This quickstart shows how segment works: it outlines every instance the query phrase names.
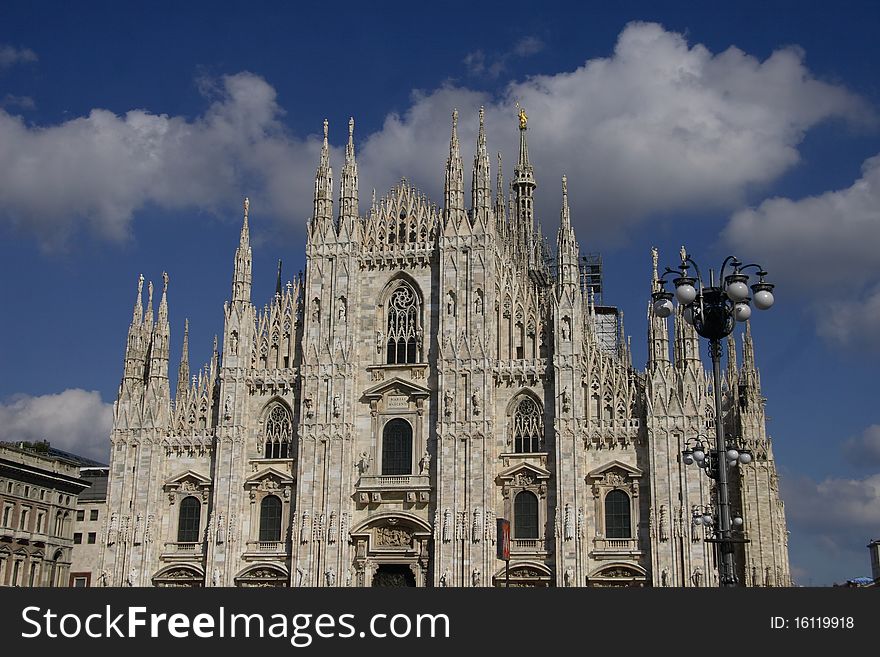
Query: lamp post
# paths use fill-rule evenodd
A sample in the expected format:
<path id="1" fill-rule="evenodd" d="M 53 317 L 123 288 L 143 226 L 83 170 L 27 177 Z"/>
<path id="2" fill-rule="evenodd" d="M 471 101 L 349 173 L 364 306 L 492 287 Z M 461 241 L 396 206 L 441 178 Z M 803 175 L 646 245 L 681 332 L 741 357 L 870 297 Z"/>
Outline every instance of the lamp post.
<path id="1" fill-rule="evenodd" d="M 733 463 L 749 463 L 752 458 L 750 452 L 726 441 L 724 436 L 721 399 L 721 369 L 722 341 L 732 332 L 736 322 L 745 322 L 751 315 L 751 300 L 759 310 L 767 310 L 774 304 L 773 285 L 763 280 L 768 273 L 758 264 L 745 265 L 734 256 L 728 256 L 722 264 L 717 285 L 713 270 L 709 269 L 709 283 L 705 285 L 697 264 L 682 246 L 680 266 L 674 269 L 668 267 L 657 282 L 656 290 L 652 295 L 654 314 L 665 319 L 673 313 L 673 295 L 683 308 L 683 319 L 693 326 L 698 334 L 709 340 L 709 353 L 712 361 L 715 410 L 715 447 L 707 450 L 698 437 L 687 441 L 681 456 L 686 465 L 695 463 L 711 478 L 717 481 L 718 522 L 712 521 L 716 536 L 710 541 L 719 545 L 719 586 L 732 587 L 737 585 L 734 557 L 734 544 L 743 540 L 732 538 L 729 492 L 729 469 Z M 666 277 L 671 274 L 676 276 L 672 281 L 676 289 L 674 295 L 665 289 Z M 744 271 L 755 268 L 758 281 L 749 286 L 749 277 Z M 689 274 L 692 267 L 696 276 Z M 750 286 L 753 296 L 749 296 Z"/>

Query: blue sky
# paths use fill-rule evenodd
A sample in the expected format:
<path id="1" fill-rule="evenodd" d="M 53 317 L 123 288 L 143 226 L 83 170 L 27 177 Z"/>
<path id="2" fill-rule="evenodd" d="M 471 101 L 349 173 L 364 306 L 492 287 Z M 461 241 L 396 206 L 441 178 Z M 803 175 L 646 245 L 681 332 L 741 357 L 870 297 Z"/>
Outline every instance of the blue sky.
<path id="1" fill-rule="evenodd" d="M 256 303 L 271 297 L 278 258 L 289 276 L 303 266 L 304 234 L 323 118 L 329 118 L 333 165 L 338 175 L 349 115 L 355 117 L 363 212 L 373 186 L 380 196 L 403 175 L 440 202 L 451 109 L 458 107 L 465 163 L 472 157 L 477 107 L 486 105 L 489 148 L 503 153 L 508 181 L 516 146 L 515 101 L 528 108 L 530 149 L 538 183 L 537 210 L 548 234 L 556 235 L 562 173 L 568 174 L 573 219 L 582 249 L 604 254 L 606 302 L 622 307 L 639 367 L 646 361 L 644 311 L 649 289 L 651 245 L 661 248 L 661 261 L 672 264 L 682 242 L 705 267 L 716 266 L 729 252 L 764 263 L 778 286 L 774 310 L 754 316 L 753 331 L 791 532 L 791 561 L 799 584 L 826 584 L 869 573 L 866 543 L 880 534 L 880 412 L 875 401 L 880 317 L 880 176 L 880 50 L 880 10 L 874 2 L 812 3 L 560 3 L 549 10 L 532 3 L 335 3 L 331 8 L 280 3 L 77 3 L 9 3 L 0 6 L 0 378 L 0 439 L 49 438 L 60 447 L 106 459 L 110 411 L 121 374 L 125 335 L 139 272 L 158 283 L 168 270 L 173 358 L 179 354 L 183 320 L 190 317 L 192 367 L 207 360 L 229 290 L 243 195 L 251 198 Z"/>

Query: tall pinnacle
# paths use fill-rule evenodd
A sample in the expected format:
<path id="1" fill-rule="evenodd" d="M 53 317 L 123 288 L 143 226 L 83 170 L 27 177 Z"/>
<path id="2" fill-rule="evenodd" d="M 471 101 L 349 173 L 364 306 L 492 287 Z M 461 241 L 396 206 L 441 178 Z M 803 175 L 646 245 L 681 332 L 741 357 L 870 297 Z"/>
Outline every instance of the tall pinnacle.
<path id="1" fill-rule="evenodd" d="M 185 404 L 186 395 L 188 390 L 189 375 L 188 322 L 186 318 L 182 347 L 181 357 L 178 372 L 176 394 L 175 408 L 178 413 L 181 412 Z"/>
<path id="2" fill-rule="evenodd" d="M 533 173 L 533 169 L 529 161 L 526 139 L 527 123 L 528 119 L 524 109 L 520 107 L 519 114 L 520 146 L 519 159 L 514 169 L 514 178 L 512 184 L 515 195 L 515 215 L 512 219 L 518 244 L 517 249 L 521 259 L 528 261 L 532 250 L 533 237 L 535 228 L 534 221 L 533 195 L 536 185 Z"/>
<path id="3" fill-rule="evenodd" d="M 332 170 L 329 164 L 328 121 L 326 118 L 323 123 L 323 139 L 320 160 L 316 173 L 314 192 L 313 230 L 321 232 L 326 224 L 332 221 Z"/>
<path id="4" fill-rule="evenodd" d="M 168 282 L 169 280 L 167 272 L 163 272 L 163 287 L 162 294 L 159 306 L 157 323 L 160 327 L 166 325 L 168 321 L 168 311 L 167 296 Z"/>
<path id="5" fill-rule="evenodd" d="M 358 213 L 358 172 L 353 141 L 354 121 L 353 116 L 349 121 L 349 134 L 340 186 L 340 205 L 339 210 L 340 232 L 346 228 L 352 229 L 348 224 L 356 220 Z"/>
<path id="6" fill-rule="evenodd" d="M 143 274 L 140 274 L 138 280 L 138 288 L 136 300 L 134 307 L 132 321 L 132 325 L 139 325 L 143 320 L 143 308 L 142 293 L 144 278 Z"/>
<path id="7" fill-rule="evenodd" d="M 464 208 L 463 177 L 459 141 L 457 131 L 458 112 L 456 108 L 452 116 L 452 131 L 450 143 L 449 157 L 447 161 L 444 196 L 447 216 L 447 221 L 453 219 L 453 225 L 458 225 L 461 218 L 465 215 Z"/>
<path id="8" fill-rule="evenodd" d="M 484 119 L 484 108 L 482 106 L 479 112 L 479 129 L 475 154 L 472 179 L 472 205 L 475 219 L 479 219 L 488 225 L 488 218 L 491 206 L 490 168 L 486 142 Z"/>
<path id="9" fill-rule="evenodd" d="M 500 234 L 504 234 L 506 230 L 506 220 L 504 190 L 502 164 L 502 157 L 499 151 L 497 157 L 496 189 L 495 204 L 494 210 L 496 221 L 496 229 Z"/>
<path id="10" fill-rule="evenodd" d="M 560 224 L 557 237 L 558 281 L 560 285 L 566 285 L 577 286 L 579 274 L 578 265 L 578 254 L 579 248 L 576 242 L 574 232 L 571 225 L 570 212 L 568 201 L 567 178 L 564 174 L 562 180 L 562 206 L 560 214 Z"/>
<path id="11" fill-rule="evenodd" d="M 234 269 L 232 289 L 232 301 L 247 304 L 251 302 L 252 266 L 252 251 L 249 241 L 249 200 L 246 196 L 243 203 L 244 212 L 243 221 L 240 237 L 240 242 L 235 253 Z"/>

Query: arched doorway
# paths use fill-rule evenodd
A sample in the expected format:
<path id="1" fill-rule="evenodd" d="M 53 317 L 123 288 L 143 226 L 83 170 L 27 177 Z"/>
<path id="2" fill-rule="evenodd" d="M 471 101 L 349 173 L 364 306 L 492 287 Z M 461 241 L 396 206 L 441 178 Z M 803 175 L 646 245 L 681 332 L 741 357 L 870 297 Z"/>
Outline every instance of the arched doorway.
<path id="1" fill-rule="evenodd" d="M 380 564 L 377 568 L 373 576 L 372 586 L 377 587 L 416 587 L 415 575 L 409 565 L 405 564 Z"/>

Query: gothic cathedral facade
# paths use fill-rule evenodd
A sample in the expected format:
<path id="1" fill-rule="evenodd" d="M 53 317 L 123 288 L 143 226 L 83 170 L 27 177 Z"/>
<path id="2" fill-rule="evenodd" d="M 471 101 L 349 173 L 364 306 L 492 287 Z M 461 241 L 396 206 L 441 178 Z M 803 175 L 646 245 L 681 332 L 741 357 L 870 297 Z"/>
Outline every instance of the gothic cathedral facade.
<path id="1" fill-rule="evenodd" d="M 685 439 L 713 431 L 712 382 L 700 362 L 698 336 L 678 313 L 671 326 L 648 310 L 648 361 L 644 372 L 634 368 L 618 312 L 598 303 L 584 270 L 571 221 L 564 177 L 555 255 L 550 255 L 532 207 L 536 183 L 527 148 L 527 118 L 521 112 L 519 153 L 511 185 L 505 190 L 499 157 L 494 199 L 482 112 L 467 209 L 455 112 L 441 209 L 404 180 L 360 216 L 352 120 L 335 214 L 326 126 L 314 190 L 314 212 L 307 228 L 306 271 L 284 286 L 279 279 L 273 300 L 262 312 L 251 302 L 252 267 L 247 200 L 235 259 L 231 299 L 226 305 L 222 347 L 191 381 L 186 330 L 174 398 L 169 386 L 168 276 L 154 321 L 151 283 L 146 310 L 142 303 L 142 276 L 126 345 L 124 373 L 114 411 L 108 506 L 100 578 L 115 586 L 500 586 L 566 586 L 716 586 L 715 556 L 704 527 L 692 523 L 693 514 L 713 505 L 711 480 L 680 461 Z M 725 429 L 756 456 L 734 476 L 734 508 L 743 514 L 747 539 L 736 558 L 744 585 L 789 586 L 786 526 L 750 333 L 745 329 L 740 367 L 731 338 L 724 387 Z M 510 568 L 496 556 L 497 518 L 510 521 Z"/>

